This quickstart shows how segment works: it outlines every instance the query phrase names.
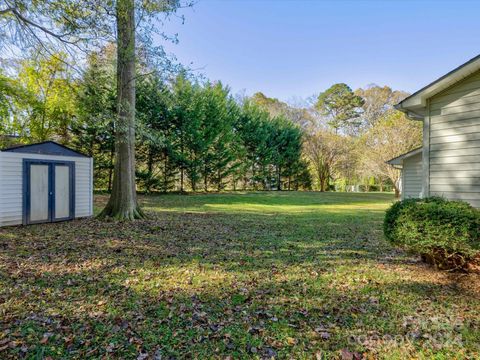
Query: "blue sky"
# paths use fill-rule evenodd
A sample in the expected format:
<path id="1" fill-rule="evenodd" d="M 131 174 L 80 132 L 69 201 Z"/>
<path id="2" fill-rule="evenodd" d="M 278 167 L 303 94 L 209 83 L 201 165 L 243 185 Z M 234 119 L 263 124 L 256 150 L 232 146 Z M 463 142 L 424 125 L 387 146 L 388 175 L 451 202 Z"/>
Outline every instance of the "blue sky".
<path id="1" fill-rule="evenodd" d="M 480 1 L 387 1 L 265 0 L 199 0 L 192 9 L 183 9 L 178 13 L 185 16 L 185 24 L 175 17 L 163 26 L 167 34 L 178 34 L 179 44 L 165 44 L 168 52 L 174 53 L 180 62 L 200 71 L 212 80 L 220 80 L 231 87 L 234 93 L 245 91 L 248 95 L 261 90 L 267 95 L 289 101 L 295 98 L 304 98 L 320 92 L 337 82 L 345 82 L 355 89 L 373 83 L 412 92 L 480 53 L 480 28 L 479 23 Z"/>

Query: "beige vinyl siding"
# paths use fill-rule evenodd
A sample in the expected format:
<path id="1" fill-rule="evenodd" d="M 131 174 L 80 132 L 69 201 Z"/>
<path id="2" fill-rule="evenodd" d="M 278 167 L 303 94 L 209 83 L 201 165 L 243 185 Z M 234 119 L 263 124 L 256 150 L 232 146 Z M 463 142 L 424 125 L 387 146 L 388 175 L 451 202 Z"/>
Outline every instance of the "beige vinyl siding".
<path id="1" fill-rule="evenodd" d="M 431 98 L 429 102 L 430 126 L 430 157 L 429 161 L 430 169 L 430 195 L 436 195 L 455 200 L 464 200 L 470 202 L 473 206 L 480 207 L 480 72 L 477 72 L 450 88 Z"/>
<path id="2" fill-rule="evenodd" d="M 0 226 L 13 225 L 22 224 L 23 214 L 23 159 L 37 159 L 67 161 L 75 161 L 75 217 L 85 217 L 93 215 L 92 174 L 92 158 L 58 156 L 5 152 L 0 152 Z"/>
<path id="3" fill-rule="evenodd" d="M 422 188 L 422 154 L 421 153 L 407 158 L 403 161 L 402 184 L 402 199 L 411 198 L 419 198 L 421 194 Z"/>

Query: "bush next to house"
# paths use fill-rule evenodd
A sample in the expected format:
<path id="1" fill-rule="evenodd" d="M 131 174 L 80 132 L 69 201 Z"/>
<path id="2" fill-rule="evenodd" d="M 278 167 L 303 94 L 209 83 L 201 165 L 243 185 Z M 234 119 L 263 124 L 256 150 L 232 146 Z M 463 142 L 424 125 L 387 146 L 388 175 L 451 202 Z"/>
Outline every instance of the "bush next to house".
<path id="1" fill-rule="evenodd" d="M 451 201 L 438 197 L 431 197 L 424 199 L 407 199 L 396 203 L 387 211 L 384 222 L 384 233 L 387 240 L 412 252 L 420 254 L 425 261 L 432 263 L 442 269 L 470 269 L 477 267 L 480 256 L 480 211 L 474 208 L 464 201 Z"/>

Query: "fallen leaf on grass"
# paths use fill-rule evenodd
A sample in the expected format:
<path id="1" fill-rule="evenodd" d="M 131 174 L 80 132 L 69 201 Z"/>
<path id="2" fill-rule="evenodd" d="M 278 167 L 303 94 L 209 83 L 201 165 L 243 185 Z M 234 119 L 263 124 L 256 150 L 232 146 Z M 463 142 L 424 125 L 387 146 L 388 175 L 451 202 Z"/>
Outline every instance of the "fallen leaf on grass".
<path id="1" fill-rule="evenodd" d="M 352 352 L 347 349 L 343 349 L 341 350 L 340 351 L 340 355 L 342 360 L 358 360 L 362 359 L 362 355 L 361 354 L 356 352 Z"/>
<path id="2" fill-rule="evenodd" d="M 286 338 L 288 345 L 294 346 L 292 345 L 296 345 L 298 341 L 297 340 L 297 339 L 291 337 L 288 337 Z"/>

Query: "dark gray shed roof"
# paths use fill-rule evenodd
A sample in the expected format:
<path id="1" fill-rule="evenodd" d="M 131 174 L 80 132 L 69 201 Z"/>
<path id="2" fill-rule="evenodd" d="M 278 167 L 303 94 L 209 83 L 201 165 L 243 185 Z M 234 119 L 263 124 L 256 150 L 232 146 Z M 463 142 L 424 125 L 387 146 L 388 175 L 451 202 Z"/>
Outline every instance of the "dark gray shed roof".
<path id="1" fill-rule="evenodd" d="M 25 145 L 17 146 L 1 150 L 4 152 L 8 152 L 25 153 L 34 154 L 55 155 L 59 156 L 80 157 L 89 157 L 79 152 L 57 143 L 53 141 L 46 141 L 40 143 Z"/>

